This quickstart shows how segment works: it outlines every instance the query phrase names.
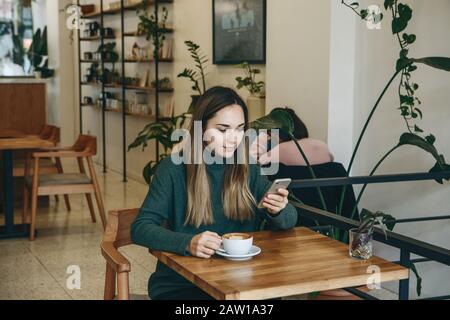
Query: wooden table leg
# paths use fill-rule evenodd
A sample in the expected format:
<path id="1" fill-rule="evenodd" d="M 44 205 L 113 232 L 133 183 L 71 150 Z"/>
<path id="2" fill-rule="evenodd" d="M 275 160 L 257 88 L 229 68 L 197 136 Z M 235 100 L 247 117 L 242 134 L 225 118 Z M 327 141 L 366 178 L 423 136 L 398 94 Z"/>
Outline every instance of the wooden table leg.
<path id="1" fill-rule="evenodd" d="M 3 178 L 4 200 L 5 226 L 0 227 L 0 239 L 26 237 L 28 236 L 27 225 L 14 225 L 14 218 L 13 195 L 13 156 L 11 150 L 2 150 L 4 168 L 3 166 Z"/>

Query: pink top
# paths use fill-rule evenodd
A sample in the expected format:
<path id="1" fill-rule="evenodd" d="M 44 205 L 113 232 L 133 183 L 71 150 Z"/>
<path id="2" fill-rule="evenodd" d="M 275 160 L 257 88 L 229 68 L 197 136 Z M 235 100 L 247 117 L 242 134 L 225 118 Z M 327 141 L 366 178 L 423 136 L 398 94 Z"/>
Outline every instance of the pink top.
<path id="1" fill-rule="evenodd" d="M 282 163 L 289 166 L 306 166 L 306 163 L 303 158 L 294 141 L 283 142 L 273 148 L 267 152 L 267 143 L 268 135 L 261 133 L 256 141 L 252 145 L 250 148 L 250 154 L 257 159 L 259 164 L 262 165 L 269 163 Z M 327 144 L 319 140 L 309 138 L 298 140 L 298 142 L 311 165 L 316 165 L 334 161 L 334 157 L 329 150 Z"/>

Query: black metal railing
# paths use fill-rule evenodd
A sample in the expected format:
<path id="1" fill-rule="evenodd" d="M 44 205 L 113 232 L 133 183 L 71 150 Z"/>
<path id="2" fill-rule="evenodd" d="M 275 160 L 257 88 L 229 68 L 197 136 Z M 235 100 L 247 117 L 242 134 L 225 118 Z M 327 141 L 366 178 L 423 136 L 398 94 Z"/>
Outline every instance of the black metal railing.
<path id="1" fill-rule="evenodd" d="M 387 245 L 400 249 L 400 261 L 393 261 L 400 264 L 405 267 L 410 268 L 411 263 L 417 263 L 434 261 L 450 267 L 450 250 L 394 232 L 387 231 L 387 238 L 380 228 L 375 228 L 374 233 L 374 240 L 378 241 Z M 354 177 L 296 180 L 292 181 L 289 189 L 296 189 L 316 187 L 345 186 L 361 184 L 388 183 L 415 181 L 435 180 L 450 179 L 450 171 L 442 171 L 444 172 L 422 173 L 396 174 L 373 176 L 366 176 Z M 359 221 L 354 220 L 329 212 L 299 203 L 295 201 L 290 201 L 298 210 L 300 216 L 346 231 L 359 226 Z M 450 219 L 449 215 L 438 216 L 422 217 L 407 219 L 395 219 L 395 223 L 406 223 Z M 409 299 L 409 279 L 399 280 L 399 300 L 405 300 Z M 354 288 L 346 288 L 345 290 L 358 296 L 364 299 L 377 299 L 369 294 L 360 291 Z M 426 299 L 448 299 L 450 296 L 441 296 L 439 297 L 432 297 Z M 423 258 L 411 259 L 411 253 Z"/>

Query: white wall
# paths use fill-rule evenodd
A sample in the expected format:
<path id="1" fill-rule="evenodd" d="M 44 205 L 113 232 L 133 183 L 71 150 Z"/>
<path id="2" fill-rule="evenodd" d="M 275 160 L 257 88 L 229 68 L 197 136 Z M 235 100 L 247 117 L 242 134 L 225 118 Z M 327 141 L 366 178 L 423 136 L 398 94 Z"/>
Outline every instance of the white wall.
<path id="1" fill-rule="evenodd" d="M 329 136 L 337 136 L 348 145 L 354 144 L 372 107 L 388 80 L 394 74 L 396 58 L 399 52 L 398 43 L 391 33 L 389 17 L 385 17 L 381 30 L 375 31 L 368 30 L 363 22 L 357 23 L 352 35 L 351 24 L 341 36 L 344 43 L 356 35 L 356 58 L 354 64 L 350 61 L 346 61 L 344 66 L 340 67 L 343 79 L 347 79 L 350 89 L 354 86 L 355 98 L 352 105 L 353 115 L 347 111 L 348 105 L 336 103 L 342 99 L 346 99 L 347 92 L 331 91 L 330 106 L 337 109 L 329 112 L 348 114 L 348 127 L 355 127 L 353 134 L 348 130 L 341 130 L 336 126 L 330 126 Z M 433 181 L 386 184 L 369 186 L 363 198 L 361 207 L 373 210 L 380 210 L 400 218 L 448 214 L 450 207 L 450 200 L 448 196 L 448 182 L 444 187 Z M 405 132 L 406 128 L 398 109 L 398 98 L 397 93 L 398 79 L 388 91 L 370 125 L 357 157 L 352 175 L 367 175 L 384 153 L 396 144 L 401 133 Z M 423 66 L 419 66 L 419 70 L 414 73 L 414 79 L 421 87 L 417 93 L 423 102 L 424 119 L 419 125 L 428 132 L 435 134 L 437 138 L 436 147 L 450 160 L 449 127 L 450 113 L 448 107 L 450 96 L 450 74 Z M 408 1 L 414 11 L 412 24 L 408 27 L 407 32 L 416 34 L 418 40 L 411 48 L 410 57 L 437 56 L 450 56 L 450 44 L 447 40 L 450 27 L 450 2 L 446 0 L 435 0 L 431 6 L 428 2 L 417 0 Z M 434 164 L 432 157 L 412 147 L 404 147 L 388 158 L 379 170 L 377 174 L 419 172 L 427 172 Z M 401 224 L 396 227 L 397 232 L 444 247 L 450 248 L 450 221 L 444 221 Z M 435 263 L 416 264 L 423 279 L 423 296 L 448 294 L 449 290 L 450 269 Z M 376 253 L 393 260 L 399 260 L 398 251 L 379 245 L 376 249 Z M 332 76 L 332 87 L 343 86 L 337 73 Z M 352 84 L 350 76 L 346 76 L 344 70 L 355 68 L 355 76 Z M 415 298 L 415 278 L 412 274 L 410 294 Z M 383 1 L 365 1 L 365 5 L 376 3 L 382 6 Z M 332 51 L 331 56 L 337 59 L 341 52 Z M 337 17 L 344 15 L 340 12 L 335 13 Z M 388 287 L 395 289 L 397 284 L 393 284 Z M 345 121 L 340 121 L 341 126 L 346 126 Z M 343 157 L 349 158 L 348 154 Z"/>
<path id="2" fill-rule="evenodd" d="M 66 19 L 65 15 L 62 11 L 67 4 L 72 2 L 69 0 L 37 0 L 32 2 L 33 10 L 33 20 L 34 29 L 47 27 L 47 34 L 49 57 L 49 67 L 55 70 L 55 76 L 47 81 L 47 122 L 61 127 L 61 145 L 69 145 L 73 144 L 75 136 L 75 91 L 72 89 L 76 87 L 75 77 L 75 69 L 73 68 L 74 54 L 73 45 L 69 38 L 69 31 L 66 26 Z"/>
<path id="3" fill-rule="evenodd" d="M 327 141 L 329 78 L 330 21 L 331 1 L 286 0 L 280 1 L 268 0 L 268 9 L 267 78 L 267 100 L 268 112 L 275 107 L 291 106 L 304 121 L 308 128 L 312 137 Z"/>

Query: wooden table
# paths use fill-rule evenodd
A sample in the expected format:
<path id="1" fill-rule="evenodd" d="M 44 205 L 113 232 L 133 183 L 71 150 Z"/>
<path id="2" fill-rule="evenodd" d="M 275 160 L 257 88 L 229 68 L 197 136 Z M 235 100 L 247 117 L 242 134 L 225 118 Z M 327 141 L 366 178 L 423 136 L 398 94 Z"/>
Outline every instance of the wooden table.
<path id="1" fill-rule="evenodd" d="M 14 219 L 13 194 L 13 158 L 12 154 L 14 150 L 35 149 L 49 147 L 53 147 L 54 143 L 40 138 L 34 135 L 28 135 L 20 131 L 14 130 L 0 130 L 0 150 L 2 154 L 3 166 L 4 207 L 5 215 L 5 226 L 0 227 L 0 239 L 24 237 L 28 236 L 28 225 L 14 225 Z"/>
<path id="2" fill-rule="evenodd" d="M 373 265 L 380 267 L 381 282 L 405 279 L 409 278 L 409 269 L 377 257 L 364 261 L 357 260 L 349 257 L 348 248 L 345 244 L 334 240 L 305 228 L 296 228 L 291 230 L 274 232 L 268 231 L 254 233 L 254 244 L 262 248 L 262 253 L 248 261 L 230 261 L 216 255 L 209 260 L 192 257 L 183 257 L 175 254 L 156 251 L 150 252 L 162 262 L 218 300 L 251 300 L 268 299 L 303 294 L 320 291 L 366 285 L 369 277 L 373 274 L 367 268 Z"/>

